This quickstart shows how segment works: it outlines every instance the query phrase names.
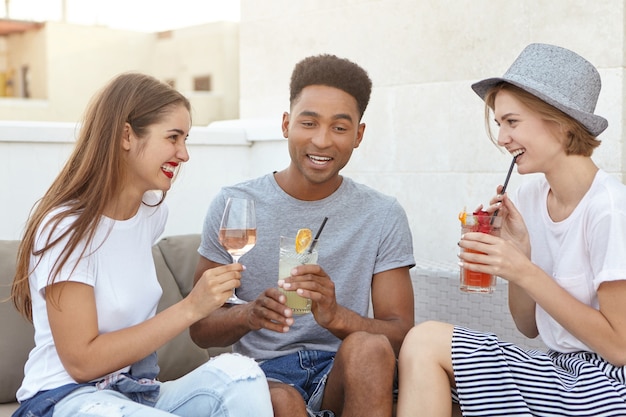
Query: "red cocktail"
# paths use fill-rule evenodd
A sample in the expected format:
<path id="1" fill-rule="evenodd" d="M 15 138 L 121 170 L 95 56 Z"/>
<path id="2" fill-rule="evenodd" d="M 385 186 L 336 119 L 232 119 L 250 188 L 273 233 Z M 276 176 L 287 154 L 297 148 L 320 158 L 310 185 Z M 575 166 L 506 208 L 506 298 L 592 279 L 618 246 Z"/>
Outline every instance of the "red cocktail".
<path id="1" fill-rule="evenodd" d="M 461 221 L 462 234 L 470 232 L 479 232 L 499 236 L 502 221 L 501 217 L 493 216 L 489 213 L 484 211 L 477 211 L 471 214 L 463 212 L 458 216 Z M 471 271 L 461 267 L 460 274 L 460 287 L 461 291 L 476 293 L 493 293 L 496 283 L 496 276 L 481 272 Z M 469 253 L 483 253 L 470 249 L 460 249 Z"/>

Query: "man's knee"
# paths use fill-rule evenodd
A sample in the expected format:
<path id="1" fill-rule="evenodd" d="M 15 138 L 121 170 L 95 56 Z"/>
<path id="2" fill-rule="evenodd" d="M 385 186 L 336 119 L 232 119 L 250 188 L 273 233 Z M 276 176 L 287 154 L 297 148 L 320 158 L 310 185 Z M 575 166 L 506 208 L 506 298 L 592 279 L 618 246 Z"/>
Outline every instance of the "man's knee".
<path id="1" fill-rule="evenodd" d="M 395 356 L 392 345 L 391 344 L 386 336 L 379 334 L 374 334 L 360 331 L 362 332 L 356 332 L 346 337 L 342 343 L 340 350 L 351 352 L 353 356 L 365 356 L 371 358 L 394 358 Z"/>
<path id="2" fill-rule="evenodd" d="M 287 415 L 298 415 L 297 410 L 306 410 L 304 400 L 300 393 L 293 387 L 287 384 L 277 382 L 269 381 L 270 395 L 273 408 L 276 416 Z"/>
<path id="3" fill-rule="evenodd" d="M 387 337 L 383 335 L 363 332 L 356 332 L 344 339 L 336 357 L 335 364 L 342 369 L 344 373 L 353 374 L 359 374 L 362 372 L 371 372 L 377 369 L 385 373 L 389 370 L 395 370 L 396 357 L 393 349 Z"/>
<path id="4" fill-rule="evenodd" d="M 286 401 L 298 401 L 302 402 L 303 399 L 299 392 L 293 387 L 287 384 L 269 381 L 269 386 L 272 399 L 276 398 L 277 400 Z"/>

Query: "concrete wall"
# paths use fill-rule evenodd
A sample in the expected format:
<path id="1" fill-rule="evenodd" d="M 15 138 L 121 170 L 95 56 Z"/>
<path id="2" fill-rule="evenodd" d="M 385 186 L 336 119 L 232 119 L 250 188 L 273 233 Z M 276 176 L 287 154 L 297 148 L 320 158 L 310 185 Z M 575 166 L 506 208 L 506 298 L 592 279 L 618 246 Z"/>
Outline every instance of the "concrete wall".
<path id="1" fill-rule="evenodd" d="M 187 141 L 191 160 L 185 163 L 167 197 L 170 213 L 164 236 L 179 234 L 200 233 L 205 213 L 212 198 L 222 185 L 231 184 L 275 170 L 286 166 L 288 157 L 285 147 L 285 140 L 281 138 L 279 126 L 275 127 L 265 121 L 256 121 L 248 125 L 241 122 L 218 123 L 208 127 L 194 126 Z M 72 151 L 77 131 L 76 125 L 72 123 L 30 122 L 12 122 L 0 121 L 0 152 L 4 162 L 0 167 L 0 240 L 20 239 L 31 208 L 41 198 L 61 169 Z"/>
<path id="2" fill-rule="evenodd" d="M 603 144 L 593 156 L 601 167 L 620 178 L 626 173 L 626 153 L 624 149 L 624 1 L 542 0 L 501 1 L 483 0 L 322 0 L 314 2 L 295 2 L 291 0 L 241 0 L 241 117 L 277 117 L 288 108 L 288 89 L 289 77 L 295 63 L 308 55 L 333 53 L 359 63 L 369 72 L 374 84 L 373 94 L 364 118 L 367 128 L 363 142 L 343 173 L 397 197 L 407 210 L 414 236 L 416 256 L 443 263 L 456 263 L 459 223 L 456 216 L 466 205 L 469 210 L 487 202 L 504 180 L 511 158 L 489 142 L 484 131 L 483 104 L 470 88 L 471 83 L 487 77 L 502 75 L 526 45 L 533 42 L 553 43 L 572 49 L 587 58 L 599 68 L 604 84 L 596 111 L 608 119 L 610 126 L 601 136 Z M 514 174 L 510 182 L 511 190 L 523 179 Z"/>

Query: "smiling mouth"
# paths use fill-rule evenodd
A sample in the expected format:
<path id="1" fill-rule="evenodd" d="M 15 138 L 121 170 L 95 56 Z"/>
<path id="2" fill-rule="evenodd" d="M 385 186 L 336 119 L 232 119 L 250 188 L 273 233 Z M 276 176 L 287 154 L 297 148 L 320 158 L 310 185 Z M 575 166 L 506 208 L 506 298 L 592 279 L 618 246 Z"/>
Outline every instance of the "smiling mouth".
<path id="1" fill-rule="evenodd" d="M 312 155 L 307 155 L 310 161 L 317 165 L 323 165 L 327 163 L 333 159 L 329 157 L 324 157 Z"/>
<path id="2" fill-rule="evenodd" d="M 516 158 L 524 153 L 526 151 L 523 149 L 518 149 L 509 153 Z"/>
<path id="3" fill-rule="evenodd" d="M 163 172 L 169 179 L 173 178 L 177 167 L 171 164 L 165 164 L 161 166 L 162 173 Z"/>

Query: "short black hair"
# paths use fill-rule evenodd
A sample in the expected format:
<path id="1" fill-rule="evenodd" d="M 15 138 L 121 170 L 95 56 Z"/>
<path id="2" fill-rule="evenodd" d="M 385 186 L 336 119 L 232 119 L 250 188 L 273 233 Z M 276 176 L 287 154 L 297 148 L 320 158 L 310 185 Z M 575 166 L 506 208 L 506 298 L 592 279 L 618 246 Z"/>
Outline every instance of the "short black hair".
<path id="1" fill-rule="evenodd" d="M 290 84 L 290 105 L 292 105 L 305 87 L 312 85 L 323 85 L 337 88 L 349 94 L 355 98 L 361 118 L 367 107 L 371 93 L 372 86 L 372 82 L 365 70 L 350 60 L 329 54 L 323 54 L 315 56 L 311 56 L 304 59 L 297 63 L 292 73 Z"/>

